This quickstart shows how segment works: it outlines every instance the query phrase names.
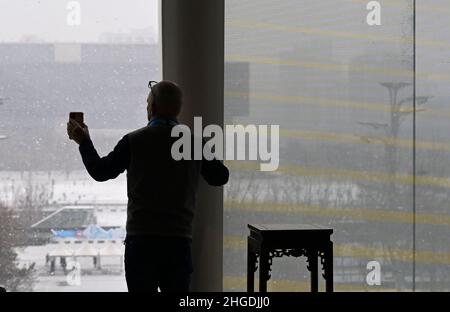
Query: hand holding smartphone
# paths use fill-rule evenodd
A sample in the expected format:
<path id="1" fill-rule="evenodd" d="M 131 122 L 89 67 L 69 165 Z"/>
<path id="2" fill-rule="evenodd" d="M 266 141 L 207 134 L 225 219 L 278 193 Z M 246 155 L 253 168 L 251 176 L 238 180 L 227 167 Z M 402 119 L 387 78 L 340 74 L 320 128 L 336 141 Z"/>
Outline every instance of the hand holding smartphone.
<path id="1" fill-rule="evenodd" d="M 73 119 L 78 122 L 81 126 L 84 126 L 84 113 L 82 112 L 70 112 L 69 115 L 69 119 Z"/>
<path id="2" fill-rule="evenodd" d="M 89 132 L 87 126 L 84 122 L 84 117 L 82 112 L 70 112 L 69 115 L 69 121 L 67 124 L 67 131 L 69 138 L 70 139 L 75 141 L 79 144 L 84 140 L 90 137 Z"/>

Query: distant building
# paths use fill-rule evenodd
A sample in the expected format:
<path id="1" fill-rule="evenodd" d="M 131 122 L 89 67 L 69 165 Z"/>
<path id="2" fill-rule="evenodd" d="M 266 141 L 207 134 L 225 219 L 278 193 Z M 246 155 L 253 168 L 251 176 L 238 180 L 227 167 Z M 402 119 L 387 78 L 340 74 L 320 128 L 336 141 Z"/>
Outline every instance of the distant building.
<path id="1" fill-rule="evenodd" d="M 0 43 L 0 66 L 2 70 L 0 77 L 0 96 L 9 98 L 8 107 L 4 107 L 0 116 L 1 134 L 8 134 L 8 140 L 3 140 L 0 150 L 0 167 L 4 170 L 65 170 L 82 169 L 83 165 L 74 155 L 73 144 L 68 144 L 65 127 L 69 111 L 83 111 L 88 125 L 94 134 L 96 129 L 137 129 L 146 123 L 146 99 L 148 92 L 147 81 L 160 79 L 161 73 L 160 46 L 145 43 L 133 44 L 118 44 L 38 43 Z M 117 133 L 115 137 L 95 135 L 96 146 L 100 151 L 110 149 L 126 133 Z"/>

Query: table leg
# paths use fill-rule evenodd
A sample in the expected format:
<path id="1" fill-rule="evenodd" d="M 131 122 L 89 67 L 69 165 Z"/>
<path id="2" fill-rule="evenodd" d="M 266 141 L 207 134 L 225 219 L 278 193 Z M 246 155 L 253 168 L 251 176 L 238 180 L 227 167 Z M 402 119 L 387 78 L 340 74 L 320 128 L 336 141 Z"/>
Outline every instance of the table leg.
<path id="1" fill-rule="evenodd" d="M 308 263 L 310 271 L 310 275 L 311 281 L 310 280 L 311 286 L 311 292 L 318 292 L 318 253 L 314 250 L 313 250 L 309 252 L 308 257 Z"/>
<path id="2" fill-rule="evenodd" d="M 325 272 L 324 272 L 326 283 L 326 292 L 333 292 L 333 264 L 333 242 L 330 242 L 324 256 L 325 256 L 325 264 L 324 268 Z"/>
<path id="3" fill-rule="evenodd" d="M 251 245 L 250 238 L 248 238 L 247 255 L 247 292 L 254 292 L 254 274 L 255 270 L 256 256 L 254 251 Z"/>
<path id="4" fill-rule="evenodd" d="M 268 251 L 262 248 L 261 248 L 259 260 L 260 265 L 259 266 L 259 292 L 267 292 L 267 286 L 269 265 L 268 261 L 269 261 L 268 255 Z"/>

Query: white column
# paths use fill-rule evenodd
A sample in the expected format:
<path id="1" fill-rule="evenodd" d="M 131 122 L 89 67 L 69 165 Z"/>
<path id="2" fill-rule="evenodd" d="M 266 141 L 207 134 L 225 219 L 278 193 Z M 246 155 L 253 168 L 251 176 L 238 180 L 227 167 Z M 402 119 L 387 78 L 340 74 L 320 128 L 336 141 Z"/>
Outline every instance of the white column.
<path id="1" fill-rule="evenodd" d="M 211 124 L 223 125 L 224 61 L 224 0 L 161 0 L 161 7 L 163 79 L 172 80 L 181 86 L 184 96 L 184 104 L 180 120 L 192 127 L 194 116 L 202 116 L 204 125 Z M 210 187 L 202 179 L 198 192 L 194 223 L 193 247 L 194 269 L 193 280 L 191 284 L 191 291 L 222 291 L 223 257 L 223 189 Z"/>

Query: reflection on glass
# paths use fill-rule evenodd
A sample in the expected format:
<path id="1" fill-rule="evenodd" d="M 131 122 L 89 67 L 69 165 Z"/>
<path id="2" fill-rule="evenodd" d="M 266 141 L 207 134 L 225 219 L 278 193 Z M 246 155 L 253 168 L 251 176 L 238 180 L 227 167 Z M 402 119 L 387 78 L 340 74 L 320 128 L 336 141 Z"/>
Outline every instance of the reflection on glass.
<path id="1" fill-rule="evenodd" d="M 245 290 L 247 223 L 280 223 L 319 224 L 333 227 L 335 279 L 335 290 L 369 291 L 386 290 L 412 290 L 413 186 L 412 140 L 413 110 L 413 79 L 412 10 L 411 1 L 396 1 L 395 5 L 383 5 L 381 26 L 369 26 L 366 21 L 366 3 L 355 1 L 226 1 L 225 84 L 225 123 L 262 124 L 280 124 L 280 168 L 276 173 L 259 172 L 249 163 L 231 161 L 231 180 L 225 191 L 224 232 L 224 290 Z M 268 290 L 309 291 L 309 276 L 305 259 L 274 258 Z M 373 260 L 380 265 L 380 277 L 371 279 Z M 429 101 L 428 93 L 423 95 L 422 105 Z"/>
<path id="2" fill-rule="evenodd" d="M 418 106 L 417 119 L 417 167 L 416 208 L 417 212 L 416 221 L 416 282 L 418 290 L 433 291 L 450 291 L 450 241 L 449 202 L 450 174 L 449 170 L 450 160 L 448 121 L 450 112 L 449 104 L 450 94 L 449 82 L 450 65 L 448 55 L 448 49 L 450 45 L 450 37 L 444 27 L 449 24 L 446 15 L 450 7 L 447 1 L 431 0 L 417 7 L 417 50 L 416 54 L 417 64 L 417 103 L 424 102 L 419 96 L 429 101 Z"/>

